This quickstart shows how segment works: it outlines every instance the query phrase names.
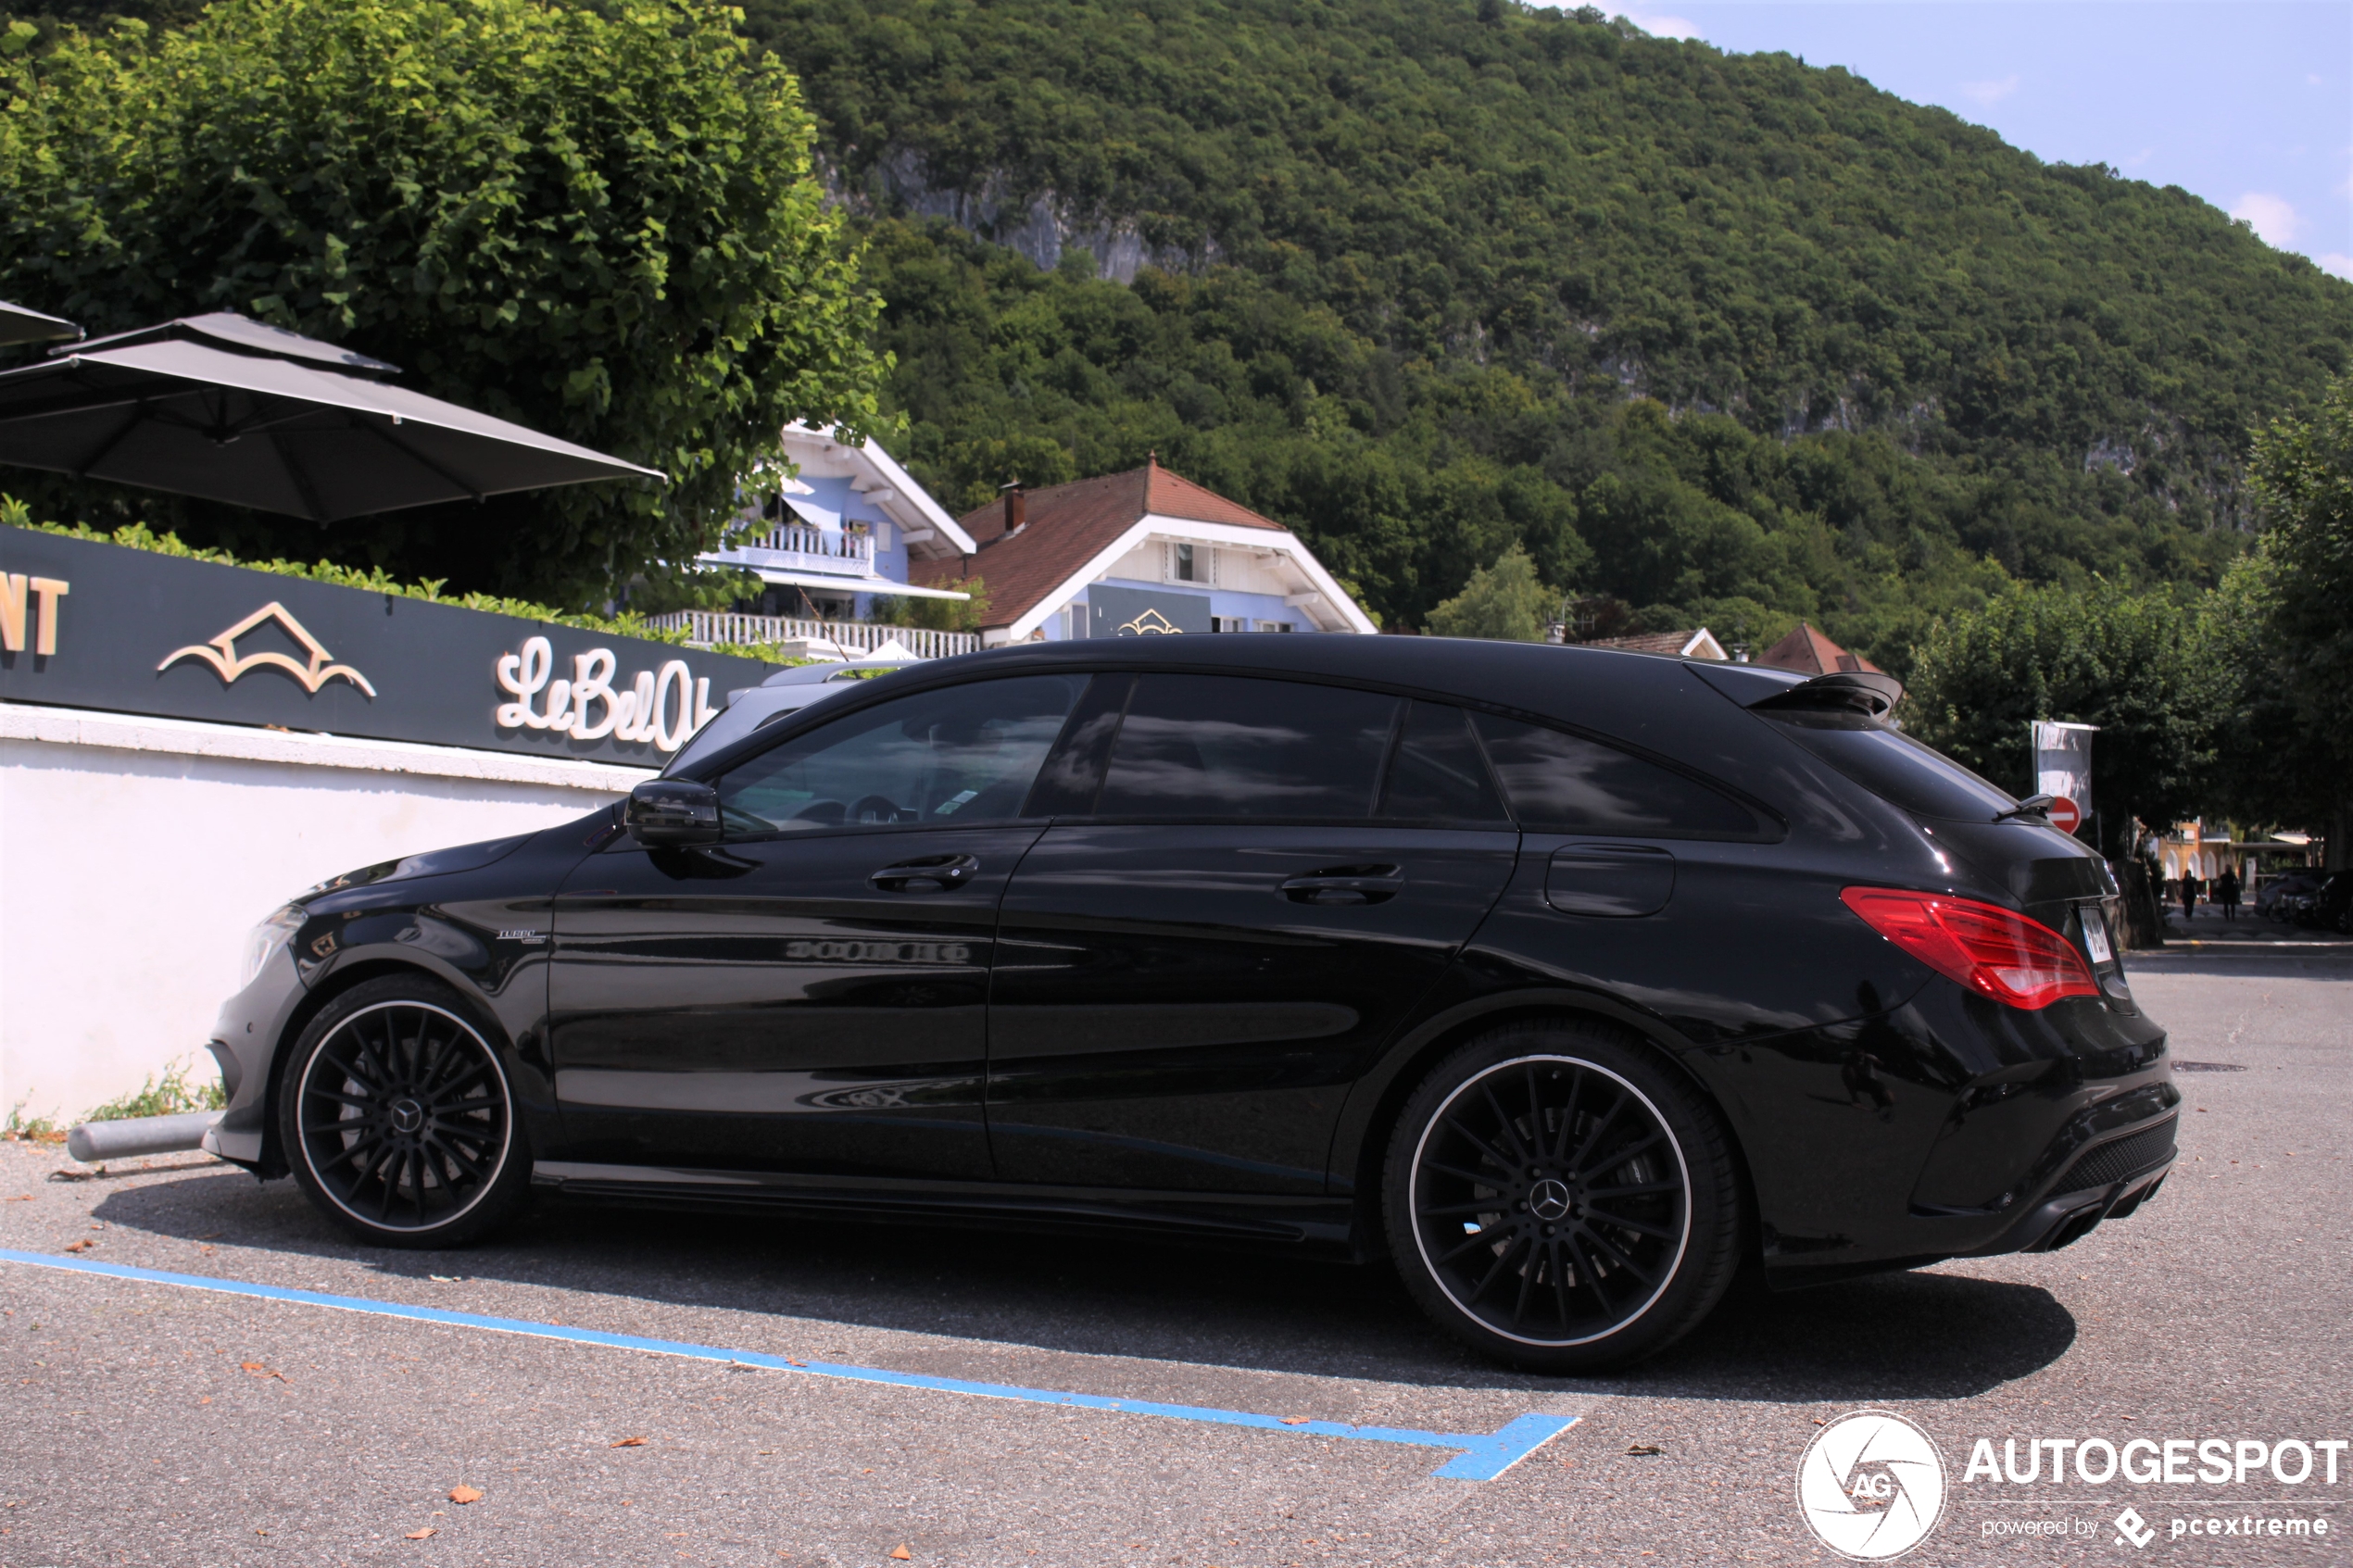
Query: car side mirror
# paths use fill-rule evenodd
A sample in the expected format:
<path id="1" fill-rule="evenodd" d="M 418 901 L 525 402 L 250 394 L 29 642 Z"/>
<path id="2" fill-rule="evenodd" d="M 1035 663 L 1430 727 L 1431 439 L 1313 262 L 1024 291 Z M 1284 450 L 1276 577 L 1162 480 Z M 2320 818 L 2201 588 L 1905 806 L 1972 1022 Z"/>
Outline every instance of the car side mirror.
<path id="1" fill-rule="evenodd" d="M 654 779 L 635 785 L 624 806 L 622 823 L 636 841 L 648 848 L 715 844 L 723 838 L 723 827 L 718 791 L 711 784 L 687 780 Z"/>

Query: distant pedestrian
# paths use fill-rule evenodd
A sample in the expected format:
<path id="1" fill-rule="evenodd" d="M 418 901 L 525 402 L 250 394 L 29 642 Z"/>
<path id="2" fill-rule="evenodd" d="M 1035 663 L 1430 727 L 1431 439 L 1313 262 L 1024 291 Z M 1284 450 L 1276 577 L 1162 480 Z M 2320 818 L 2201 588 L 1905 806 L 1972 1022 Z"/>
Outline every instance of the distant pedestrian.
<path id="1" fill-rule="evenodd" d="M 2195 908 L 2204 890 L 2204 883 L 2193 872 L 2185 869 L 2179 884 L 2180 897 L 2185 922 L 2194 918 Z"/>
<path id="2" fill-rule="evenodd" d="M 2226 869 L 2214 884 L 2215 901 L 2220 904 L 2226 921 L 2235 920 L 2242 896 L 2242 885 L 2234 869 Z"/>

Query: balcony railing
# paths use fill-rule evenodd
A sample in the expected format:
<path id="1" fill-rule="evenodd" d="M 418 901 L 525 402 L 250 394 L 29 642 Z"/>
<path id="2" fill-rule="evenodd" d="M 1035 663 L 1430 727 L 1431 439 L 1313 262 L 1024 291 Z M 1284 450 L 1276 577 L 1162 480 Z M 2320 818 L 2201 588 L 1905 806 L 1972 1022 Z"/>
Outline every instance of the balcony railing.
<path id="1" fill-rule="evenodd" d="M 649 617 L 648 624 L 664 629 L 686 629 L 691 643 L 771 646 L 785 642 L 821 639 L 830 640 L 852 657 L 870 652 L 893 640 L 922 659 L 976 651 L 982 644 L 978 633 L 919 629 L 875 624 L 698 610 L 688 610 Z"/>
<path id="2" fill-rule="evenodd" d="M 787 524 L 734 541 L 727 548 L 703 558 L 707 560 L 777 570 L 805 571 L 849 577 L 875 577 L 874 539 L 870 534 L 838 533 L 803 525 Z"/>

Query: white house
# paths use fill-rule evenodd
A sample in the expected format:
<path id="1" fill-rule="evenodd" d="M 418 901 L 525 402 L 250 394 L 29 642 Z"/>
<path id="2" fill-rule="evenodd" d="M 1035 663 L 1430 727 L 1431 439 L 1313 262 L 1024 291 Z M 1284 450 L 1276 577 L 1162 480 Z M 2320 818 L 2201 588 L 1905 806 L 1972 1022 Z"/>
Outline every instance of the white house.
<path id="1" fill-rule="evenodd" d="M 1375 633 L 1377 626 L 1291 530 L 1163 468 L 1154 457 L 1139 469 L 1033 491 L 1008 486 L 1002 503 L 968 513 L 960 522 L 975 546 L 959 558 L 941 556 L 914 563 L 914 583 L 942 585 L 975 577 L 984 581 L 989 606 L 981 632 L 988 646 L 1027 640 L 1183 633 Z"/>
<path id="2" fill-rule="evenodd" d="M 769 503 L 754 532 L 698 558 L 707 564 L 742 568 L 759 575 L 766 588 L 749 612 L 836 622 L 862 622 L 879 596 L 964 598 L 964 593 L 911 581 L 911 571 L 972 555 L 977 542 L 875 442 L 855 447 L 802 424 L 782 432 L 784 454 L 799 469 L 780 497 Z"/>

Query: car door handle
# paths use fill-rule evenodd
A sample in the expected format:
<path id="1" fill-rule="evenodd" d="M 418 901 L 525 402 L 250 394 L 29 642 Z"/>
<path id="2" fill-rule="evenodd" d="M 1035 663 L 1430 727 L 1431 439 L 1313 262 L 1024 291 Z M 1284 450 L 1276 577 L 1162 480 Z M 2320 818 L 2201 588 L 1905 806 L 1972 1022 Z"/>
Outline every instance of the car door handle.
<path id="1" fill-rule="evenodd" d="M 918 858 L 883 868 L 870 875 L 869 882 L 882 891 L 917 893 L 937 892 L 959 887 L 970 880 L 979 869 L 979 861 L 968 853 Z"/>
<path id="2" fill-rule="evenodd" d="M 1335 868 L 1286 880 L 1279 884 L 1283 894 L 1293 902 L 1328 907 L 1368 905 L 1385 901 L 1403 890 L 1405 882 L 1400 868 L 1394 865 L 1370 865 Z"/>

